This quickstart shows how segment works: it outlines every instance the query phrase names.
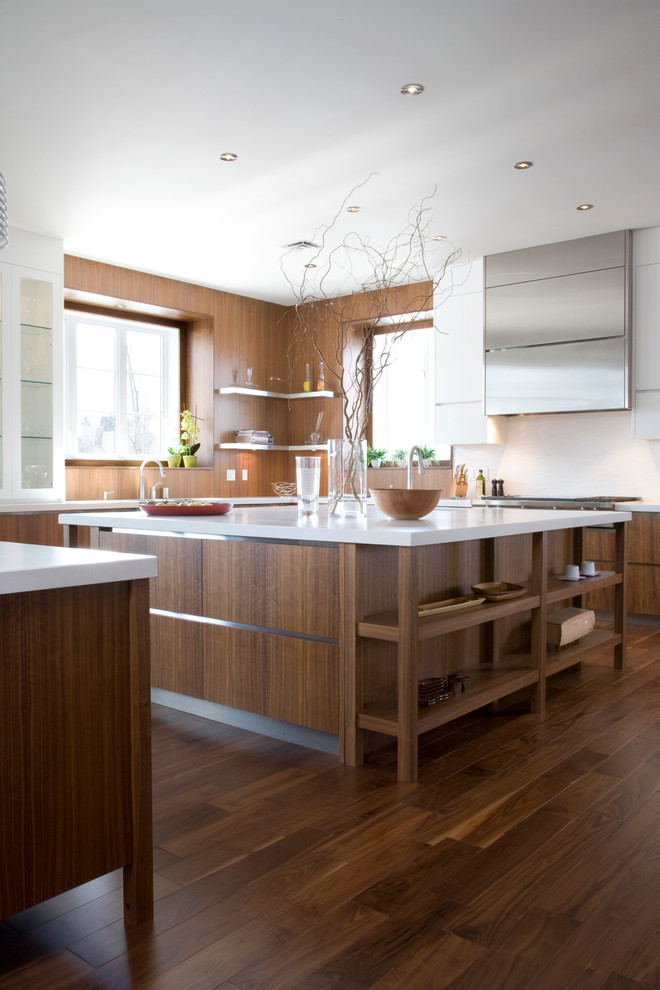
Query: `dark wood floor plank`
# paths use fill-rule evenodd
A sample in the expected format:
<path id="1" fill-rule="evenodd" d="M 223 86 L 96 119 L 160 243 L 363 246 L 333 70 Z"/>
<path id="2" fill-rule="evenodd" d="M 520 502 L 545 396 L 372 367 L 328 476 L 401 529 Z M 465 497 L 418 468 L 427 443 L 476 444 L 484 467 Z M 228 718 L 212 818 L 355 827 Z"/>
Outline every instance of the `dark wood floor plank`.
<path id="1" fill-rule="evenodd" d="M 152 924 L 126 928 L 121 915 L 121 875 L 118 871 L 0 923 L 0 990 L 401 990 L 660 990 L 660 681 L 660 629 L 630 626 L 628 669 L 614 672 L 607 653 L 551 679 L 546 718 L 525 711 L 525 705 L 475 712 L 422 738 L 418 782 L 396 781 L 396 747 L 385 746 L 362 767 L 341 767 L 334 757 L 158 706 L 153 706 L 155 916 Z"/>
<path id="2" fill-rule="evenodd" d="M 549 839 L 557 835 L 567 824 L 567 817 L 550 813 L 545 809 L 540 809 L 518 824 L 485 849 L 479 849 L 476 854 L 452 872 L 447 872 L 444 876 L 434 878 L 431 889 L 454 901 L 469 904 L 513 870 L 519 867 L 531 856 L 539 851 Z"/>
<path id="3" fill-rule="evenodd" d="M 358 939 L 363 933 L 376 926 L 383 920 L 383 915 L 360 905 L 348 903 L 335 910 L 328 912 L 323 919 L 295 936 L 286 940 L 283 945 L 232 977 L 232 983 L 241 990 L 292 990 L 297 984 L 343 948 Z"/>
<path id="4" fill-rule="evenodd" d="M 367 990 L 396 968 L 404 972 L 419 954 L 427 963 L 434 959 L 436 971 L 443 971 L 443 942 L 448 939 L 444 926 L 446 914 L 451 914 L 453 905 L 438 896 L 428 891 L 408 903 L 405 909 L 387 917 L 352 941 L 344 950 L 333 956 L 296 986 L 296 990 L 331 990 L 340 986 L 344 990 Z M 476 954 L 473 947 L 471 951 L 463 952 L 460 957 L 463 969 L 473 960 Z"/>
<path id="5" fill-rule="evenodd" d="M 383 879 L 373 883 L 354 897 L 357 902 L 384 913 L 399 912 L 426 890 L 444 894 L 441 885 L 443 878 L 455 875 L 464 865 L 476 862 L 480 850 L 474 846 L 448 838 L 439 844 L 425 849 L 412 859 L 405 862 L 400 868 L 389 871 Z"/>
<path id="6" fill-rule="evenodd" d="M 557 877 L 564 877 L 572 864 L 588 860 L 594 849 L 618 828 L 622 822 L 636 811 L 660 785 L 658 769 L 646 764 L 634 774 L 614 787 L 606 796 L 605 800 L 574 820 L 542 847 L 536 855 L 525 860 L 469 906 L 452 929 L 459 936 L 472 938 L 482 944 L 491 944 L 494 932 L 504 916 L 534 903 Z"/>
<path id="7" fill-rule="evenodd" d="M 75 956 L 65 950 L 59 952 L 37 955 L 30 959 L 25 959 L 22 965 L 4 967 L 0 976 L 0 990 L 36 990 L 36 988 L 46 987 L 50 990 L 69 990 L 74 982 L 83 979 L 95 980 L 94 970 Z"/>

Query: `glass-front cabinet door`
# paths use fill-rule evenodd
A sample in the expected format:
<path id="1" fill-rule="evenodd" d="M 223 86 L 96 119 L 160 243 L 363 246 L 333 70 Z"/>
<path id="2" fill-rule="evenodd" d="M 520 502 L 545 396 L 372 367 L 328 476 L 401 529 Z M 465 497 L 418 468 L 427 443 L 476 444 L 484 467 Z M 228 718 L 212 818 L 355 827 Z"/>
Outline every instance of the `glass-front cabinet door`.
<path id="1" fill-rule="evenodd" d="M 53 451 L 54 429 L 53 384 L 53 295 L 52 284 L 41 279 L 19 276 L 20 306 L 20 484 L 22 491 L 53 489 Z"/>
<path id="2" fill-rule="evenodd" d="M 62 400 L 61 391 L 61 284 L 58 276 L 51 276 L 47 273 L 1 265 L 0 269 L 2 308 L 2 363 L 0 367 L 0 381 L 2 416 L 0 432 L 2 475 L 0 482 L 0 497 L 25 500 L 60 498 L 63 491 L 63 465 L 61 445 Z"/>
<path id="3" fill-rule="evenodd" d="M 11 266 L 0 264 L 0 498 L 10 498 L 12 494 L 12 474 L 10 466 L 7 462 L 10 446 L 7 441 L 6 433 L 7 425 L 10 420 L 10 415 L 7 384 L 6 380 L 7 370 L 11 367 L 10 348 L 10 315 L 9 308 L 11 296 Z"/>

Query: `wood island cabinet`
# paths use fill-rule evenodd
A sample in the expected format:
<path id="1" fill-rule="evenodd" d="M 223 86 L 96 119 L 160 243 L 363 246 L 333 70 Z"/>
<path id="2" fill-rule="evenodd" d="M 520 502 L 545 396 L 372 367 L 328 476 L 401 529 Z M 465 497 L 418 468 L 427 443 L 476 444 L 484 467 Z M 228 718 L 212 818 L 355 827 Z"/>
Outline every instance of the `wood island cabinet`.
<path id="1" fill-rule="evenodd" d="M 72 528 L 91 526 L 102 548 L 155 554 L 159 559 L 159 576 L 152 594 L 152 684 L 166 689 L 338 736 L 340 760 L 360 766 L 366 754 L 394 738 L 398 747 L 398 778 L 416 780 L 419 735 L 480 708 L 526 693 L 533 711 L 544 714 L 548 678 L 590 657 L 611 653 L 614 667 L 623 668 L 625 656 L 625 528 L 630 514 L 605 512 L 599 517 L 613 527 L 612 566 L 587 579 L 563 581 L 565 564 L 585 559 L 584 513 L 482 509 L 449 511 L 411 525 L 396 523 L 373 511 L 360 521 L 337 520 L 322 512 L 314 526 L 304 526 L 294 507 L 251 508 L 221 517 L 155 519 L 139 513 L 84 514 L 61 518 Z M 594 594 L 609 593 L 614 615 L 575 643 L 556 649 L 546 643 L 547 614 L 566 605 L 584 606 Z M 503 581 L 518 584 L 525 590 L 519 598 L 479 603 L 468 609 L 419 616 L 419 605 L 466 596 L 475 584 Z M 418 705 L 418 681 L 428 677 L 448 677 L 453 672 L 471 680 L 469 688 L 426 709 Z"/>
<path id="2" fill-rule="evenodd" d="M 312 555 L 306 547 L 289 544 L 206 539 L 167 534 L 133 534 L 100 529 L 97 545 L 102 549 L 156 555 L 159 562 L 158 579 L 151 584 L 152 686 L 332 734 L 339 734 L 338 687 L 338 583 L 339 549 L 335 546 L 316 547 Z"/>

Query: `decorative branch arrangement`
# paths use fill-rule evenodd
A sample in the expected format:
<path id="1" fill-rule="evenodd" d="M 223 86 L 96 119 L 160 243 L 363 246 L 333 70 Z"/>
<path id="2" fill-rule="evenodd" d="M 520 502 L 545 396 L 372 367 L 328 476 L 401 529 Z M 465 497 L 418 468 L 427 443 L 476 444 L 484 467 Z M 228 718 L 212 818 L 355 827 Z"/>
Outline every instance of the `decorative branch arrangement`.
<path id="1" fill-rule="evenodd" d="M 326 385 L 342 395 L 344 439 L 355 441 L 364 439 L 368 428 L 375 388 L 385 369 L 393 360 L 397 342 L 411 326 L 429 326 L 432 319 L 433 304 L 451 295 L 453 287 L 452 267 L 461 257 L 461 249 L 455 249 L 446 241 L 435 241 L 431 232 L 431 195 L 410 209 L 406 226 L 383 246 L 377 247 L 356 231 L 349 232 L 337 243 L 341 218 L 358 190 L 371 179 L 371 174 L 365 181 L 352 189 L 329 224 L 314 234 L 315 251 L 299 277 L 300 255 L 298 250 L 287 252 L 280 261 L 282 273 L 295 299 L 295 323 L 288 351 L 289 373 L 292 381 L 298 365 L 312 357 L 324 364 Z M 374 335 L 387 331 L 387 344 L 375 354 Z M 340 297 L 331 295 L 331 286 L 336 286 L 339 275 L 345 290 Z M 295 276 L 286 273 L 294 254 L 297 263 Z"/>

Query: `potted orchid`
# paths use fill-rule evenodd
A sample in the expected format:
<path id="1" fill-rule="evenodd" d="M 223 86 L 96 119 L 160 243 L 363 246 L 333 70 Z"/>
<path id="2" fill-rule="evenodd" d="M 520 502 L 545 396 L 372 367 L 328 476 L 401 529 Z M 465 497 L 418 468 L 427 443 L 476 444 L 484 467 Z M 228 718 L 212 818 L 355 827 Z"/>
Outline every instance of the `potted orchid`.
<path id="1" fill-rule="evenodd" d="M 181 446 L 180 451 L 183 457 L 184 467 L 194 467 L 197 461 L 196 453 L 200 446 L 198 439 L 200 430 L 195 418 L 190 410 L 184 409 L 181 414 Z"/>

